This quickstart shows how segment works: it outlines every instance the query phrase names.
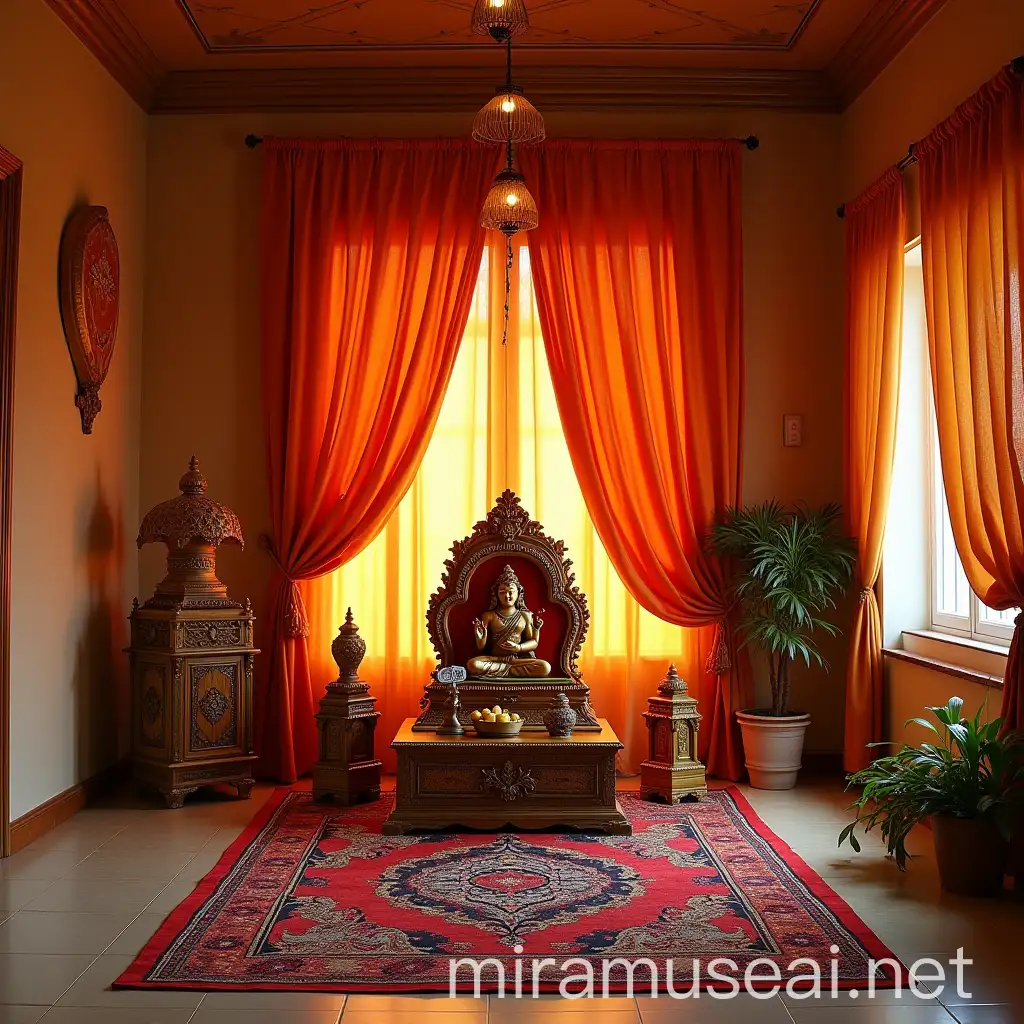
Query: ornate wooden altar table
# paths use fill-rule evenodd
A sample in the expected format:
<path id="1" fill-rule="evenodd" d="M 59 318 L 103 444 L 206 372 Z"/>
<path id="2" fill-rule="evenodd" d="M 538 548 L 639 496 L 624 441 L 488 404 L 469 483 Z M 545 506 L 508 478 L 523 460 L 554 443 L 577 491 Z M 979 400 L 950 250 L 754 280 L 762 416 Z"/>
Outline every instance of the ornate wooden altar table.
<path id="1" fill-rule="evenodd" d="M 579 733 L 563 739 L 525 731 L 516 738 L 504 739 L 479 737 L 471 729 L 461 736 L 440 736 L 412 730 L 416 719 L 406 719 L 391 745 L 399 756 L 395 808 L 383 826 L 384 835 L 400 835 L 416 829 L 441 829 L 457 825 L 492 831 L 508 825 L 539 831 L 563 826 L 622 835 L 631 834 L 631 827 L 615 800 L 615 755 L 622 745 L 606 720 L 600 719 L 600 732 Z"/>

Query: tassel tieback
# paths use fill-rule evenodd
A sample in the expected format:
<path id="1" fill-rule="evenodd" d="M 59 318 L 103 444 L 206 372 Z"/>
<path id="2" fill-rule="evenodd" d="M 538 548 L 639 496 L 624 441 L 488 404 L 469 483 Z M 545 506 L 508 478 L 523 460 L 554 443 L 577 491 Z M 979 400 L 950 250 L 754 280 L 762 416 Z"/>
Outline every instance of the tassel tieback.
<path id="1" fill-rule="evenodd" d="M 293 579 L 276 554 L 271 538 L 266 533 L 259 536 L 259 546 L 266 552 L 285 579 L 288 588 L 285 600 L 284 623 L 286 637 L 293 639 L 307 638 L 310 634 L 310 626 L 307 611 L 297 581 Z"/>

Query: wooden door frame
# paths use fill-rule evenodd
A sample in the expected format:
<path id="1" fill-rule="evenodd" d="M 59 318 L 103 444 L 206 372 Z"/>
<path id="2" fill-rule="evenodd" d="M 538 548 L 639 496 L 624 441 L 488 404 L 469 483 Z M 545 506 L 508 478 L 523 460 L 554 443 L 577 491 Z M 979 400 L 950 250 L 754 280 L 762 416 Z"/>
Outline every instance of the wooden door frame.
<path id="1" fill-rule="evenodd" d="M 0 146 L 0 857 L 10 854 L 10 608 L 11 582 L 11 540 L 14 378 L 18 264 L 22 179 L 22 162 Z"/>

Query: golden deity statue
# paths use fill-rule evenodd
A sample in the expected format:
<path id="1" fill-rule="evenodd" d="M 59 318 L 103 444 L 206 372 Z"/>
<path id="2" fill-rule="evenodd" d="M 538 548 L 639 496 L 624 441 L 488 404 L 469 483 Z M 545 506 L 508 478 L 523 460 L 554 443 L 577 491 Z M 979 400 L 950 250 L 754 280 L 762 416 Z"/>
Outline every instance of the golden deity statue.
<path id="1" fill-rule="evenodd" d="M 538 646 L 543 621 L 528 610 L 521 583 L 510 566 L 506 565 L 492 586 L 489 608 L 481 617 L 472 621 L 477 650 L 485 653 L 469 660 L 466 666 L 469 676 L 476 678 L 536 678 L 549 676 L 551 671 L 550 663 L 536 657 L 534 653 Z"/>

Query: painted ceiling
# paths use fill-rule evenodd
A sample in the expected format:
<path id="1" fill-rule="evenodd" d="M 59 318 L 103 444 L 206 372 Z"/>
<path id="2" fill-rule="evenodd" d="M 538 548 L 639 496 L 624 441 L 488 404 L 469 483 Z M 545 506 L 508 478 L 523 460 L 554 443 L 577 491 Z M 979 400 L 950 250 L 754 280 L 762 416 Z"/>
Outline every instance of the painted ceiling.
<path id="1" fill-rule="evenodd" d="M 337 0 L 313 4 L 306 0 L 237 0 L 233 3 L 178 0 L 209 49 L 391 47 L 479 44 L 482 40 L 468 29 L 473 0 Z M 530 4 L 531 30 L 522 42 L 537 45 L 621 45 L 656 44 L 691 47 L 758 48 L 789 49 L 823 1 L 813 0 L 791 3 L 771 3 L 766 0 L 706 0 L 702 5 L 673 0 L 535 0 Z"/>
<path id="2" fill-rule="evenodd" d="M 483 52 L 491 53 L 494 43 L 468 29 L 473 0 L 109 0 L 166 70 L 223 67 L 319 66 L 337 64 L 339 54 L 364 64 L 462 63 Z M 688 64 L 822 69 L 872 8 L 875 0 L 610 0 L 528 0 L 531 28 L 517 43 L 517 50 L 528 60 L 583 59 L 589 63 L 642 63 L 654 53 L 662 63 L 678 52 Z"/>

